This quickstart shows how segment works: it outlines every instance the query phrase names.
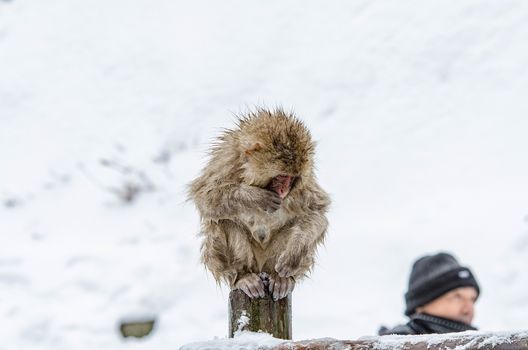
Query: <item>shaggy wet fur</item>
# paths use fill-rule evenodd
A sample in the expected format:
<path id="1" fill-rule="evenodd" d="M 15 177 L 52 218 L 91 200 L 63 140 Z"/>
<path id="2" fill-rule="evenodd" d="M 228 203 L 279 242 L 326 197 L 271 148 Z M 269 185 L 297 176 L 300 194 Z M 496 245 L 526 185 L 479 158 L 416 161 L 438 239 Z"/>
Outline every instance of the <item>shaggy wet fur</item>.
<path id="1" fill-rule="evenodd" d="M 329 197 L 317 184 L 314 173 L 314 157 L 315 145 L 307 128 L 299 119 L 279 109 L 274 111 L 258 110 L 239 119 L 236 128 L 224 132 L 212 148 L 209 161 L 199 177 L 190 184 L 189 197 L 195 204 L 200 214 L 203 239 L 201 251 L 202 261 L 218 282 L 223 280 L 232 288 L 236 288 L 238 282 L 252 274 L 266 273 L 278 283 L 285 278 L 298 280 L 313 268 L 317 247 L 324 239 L 328 224 L 325 216 L 330 203 Z M 290 191 L 283 200 L 277 199 L 273 192 L 266 189 L 272 180 L 279 175 L 288 175 L 294 178 Z"/>

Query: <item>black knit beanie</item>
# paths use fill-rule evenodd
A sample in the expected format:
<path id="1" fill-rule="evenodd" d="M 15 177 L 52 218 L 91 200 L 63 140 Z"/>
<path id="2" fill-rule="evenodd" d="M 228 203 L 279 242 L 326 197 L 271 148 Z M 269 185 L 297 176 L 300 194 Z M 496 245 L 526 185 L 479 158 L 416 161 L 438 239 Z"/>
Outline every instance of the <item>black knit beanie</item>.
<path id="1" fill-rule="evenodd" d="M 458 262 L 452 255 L 445 253 L 439 253 L 435 255 L 429 255 L 422 257 L 414 262 L 410 276 L 408 290 L 405 295 L 406 305 L 405 315 L 409 316 L 415 313 L 416 308 L 424 305 L 446 293 L 454 289 L 461 287 L 474 287 L 477 292 L 477 297 L 480 293 L 480 289 L 477 282 L 469 268 L 461 266 Z"/>

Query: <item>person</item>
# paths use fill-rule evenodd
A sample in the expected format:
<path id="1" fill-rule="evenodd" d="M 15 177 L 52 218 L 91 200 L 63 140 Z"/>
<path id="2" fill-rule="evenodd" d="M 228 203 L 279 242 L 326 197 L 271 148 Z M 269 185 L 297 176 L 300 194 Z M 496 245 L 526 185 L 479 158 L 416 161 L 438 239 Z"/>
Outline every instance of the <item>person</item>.
<path id="1" fill-rule="evenodd" d="M 480 293 L 480 288 L 473 274 L 469 268 L 461 265 L 451 254 L 443 252 L 437 254 L 424 256 L 415 261 L 412 267 L 408 285 L 408 290 L 405 294 L 406 307 L 405 315 L 409 317 L 409 322 L 390 329 L 381 326 L 377 334 L 382 335 L 396 334 L 400 335 L 423 334 L 458 332 L 477 329 L 471 325 L 474 315 L 474 309 L 475 303 Z"/>

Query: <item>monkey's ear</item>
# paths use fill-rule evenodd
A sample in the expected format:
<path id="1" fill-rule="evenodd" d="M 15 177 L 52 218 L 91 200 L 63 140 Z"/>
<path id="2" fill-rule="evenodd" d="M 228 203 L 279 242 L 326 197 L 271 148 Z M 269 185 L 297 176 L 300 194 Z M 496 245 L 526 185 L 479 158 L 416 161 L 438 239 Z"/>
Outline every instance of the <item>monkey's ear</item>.
<path id="1" fill-rule="evenodd" d="M 250 147 L 245 150 L 245 154 L 249 156 L 250 156 L 254 153 L 259 151 L 263 148 L 261 144 L 262 143 L 256 142 Z"/>

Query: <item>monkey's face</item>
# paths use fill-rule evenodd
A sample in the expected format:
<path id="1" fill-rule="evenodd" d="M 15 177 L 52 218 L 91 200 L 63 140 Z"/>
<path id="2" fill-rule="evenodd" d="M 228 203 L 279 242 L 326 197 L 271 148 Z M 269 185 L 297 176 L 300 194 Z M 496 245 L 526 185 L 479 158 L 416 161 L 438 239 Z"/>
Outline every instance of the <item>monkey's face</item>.
<path id="1" fill-rule="evenodd" d="M 267 188 L 272 191 L 277 193 L 283 200 L 288 194 L 292 188 L 295 178 L 294 176 L 286 175 L 278 175 L 271 180 Z"/>
<path id="2" fill-rule="evenodd" d="M 310 175 L 310 163 L 303 160 L 299 161 L 299 158 L 295 164 L 284 160 L 284 158 L 276 155 L 259 145 L 258 151 L 247 155 L 246 161 L 243 166 L 244 172 L 244 180 L 249 184 L 270 190 L 276 193 L 283 199 L 301 182 L 300 180 L 304 175 L 301 170 Z"/>
<path id="3" fill-rule="evenodd" d="M 250 118 L 241 121 L 240 138 L 239 144 L 242 157 L 242 180 L 251 185 L 269 189 L 277 193 L 281 198 L 285 198 L 297 185 L 302 183 L 301 179 L 310 178 L 313 172 L 314 143 L 308 130 L 300 120 L 299 120 L 280 111 L 273 114 L 267 112 L 263 112 Z"/>
<path id="4" fill-rule="evenodd" d="M 244 172 L 243 179 L 249 184 L 270 190 L 278 194 L 283 199 L 300 183 L 301 178 L 310 176 L 311 172 L 312 162 L 311 155 L 297 155 L 294 151 L 267 147 L 257 143 L 250 151 L 245 152 L 246 158 L 243 167 Z"/>

